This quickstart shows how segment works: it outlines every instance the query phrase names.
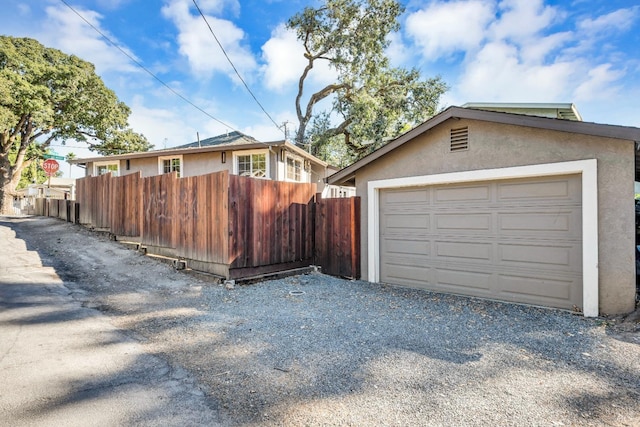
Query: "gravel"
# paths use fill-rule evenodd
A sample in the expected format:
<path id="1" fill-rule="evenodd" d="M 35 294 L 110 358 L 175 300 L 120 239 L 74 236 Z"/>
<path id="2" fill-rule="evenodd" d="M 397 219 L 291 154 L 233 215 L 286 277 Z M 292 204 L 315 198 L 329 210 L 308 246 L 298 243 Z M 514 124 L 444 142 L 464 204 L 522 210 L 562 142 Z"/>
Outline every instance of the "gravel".
<path id="1" fill-rule="evenodd" d="M 640 425 L 640 334 L 637 323 L 605 318 L 587 319 L 568 312 L 461 297 L 335 278 L 317 272 L 231 288 L 173 268 L 78 226 L 46 218 L 3 219 L 47 263 L 54 266 L 74 299 L 107 315 L 116 327 L 138 340 L 146 350 L 194 377 L 211 407 L 218 410 L 227 425 L 259 426 L 342 425 L 415 426 L 542 425 L 625 426 Z"/>

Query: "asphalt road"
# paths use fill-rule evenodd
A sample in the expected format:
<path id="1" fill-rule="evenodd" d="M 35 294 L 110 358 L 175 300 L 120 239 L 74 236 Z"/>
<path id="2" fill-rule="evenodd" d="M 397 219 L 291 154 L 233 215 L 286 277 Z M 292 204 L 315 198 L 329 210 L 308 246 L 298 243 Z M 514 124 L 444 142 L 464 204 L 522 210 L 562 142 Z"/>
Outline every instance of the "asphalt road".
<path id="1" fill-rule="evenodd" d="M 112 325 L 109 318 L 97 310 L 83 307 L 72 295 L 53 267 L 44 265 L 37 251 L 28 250 L 24 241 L 16 238 L 13 230 L 0 223 L 0 426 L 120 426 L 129 425 L 152 426 L 218 425 L 218 413 L 207 403 L 203 392 L 186 371 L 144 351 L 140 344 Z"/>

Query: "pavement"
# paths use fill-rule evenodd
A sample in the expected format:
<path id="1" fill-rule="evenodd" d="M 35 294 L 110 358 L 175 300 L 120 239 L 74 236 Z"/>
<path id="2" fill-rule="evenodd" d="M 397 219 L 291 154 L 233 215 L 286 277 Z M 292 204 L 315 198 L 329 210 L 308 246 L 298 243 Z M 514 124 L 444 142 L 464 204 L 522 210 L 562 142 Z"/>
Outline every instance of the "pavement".
<path id="1" fill-rule="evenodd" d="M 0 419 L 0 426 L 54 426 L 155 425 L 219 425 L 217 410 L 211 406 L 195 381 L 181 368 L 172 366 L 162 358 L 144 352 L 140 344 L 112 325 L 107 317 L 73 299 L 71 293 L 52 267 L 45 265 L 36 251 L 29 250 L 24 241 L 17 239 L 12 229 L 0 224 Z"/>

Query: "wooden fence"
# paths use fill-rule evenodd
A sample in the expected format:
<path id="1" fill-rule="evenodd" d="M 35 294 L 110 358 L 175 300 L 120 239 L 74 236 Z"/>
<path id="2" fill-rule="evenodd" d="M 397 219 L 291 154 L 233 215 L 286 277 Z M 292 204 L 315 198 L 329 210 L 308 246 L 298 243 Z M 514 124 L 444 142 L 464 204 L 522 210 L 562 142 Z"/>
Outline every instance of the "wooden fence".
<path id="1" fill-rule="evenodd" d="M 316 225 L 315 229 L 316 263 L 322 267 L 323 272 L 333 275 L 354 278 L 360 278 L 360 198 L 355 196 L 350 198 L 318 199 L 316 205 Z"/>
<path id="2" fill-rule="evenodd" d="M 229 278 L 241 278 L 315 264 L 320 265 L 327 274 L 358 278 L 360 274 L 359 259 L 359 198 L 345 199 L 318 199 L 315 184 L 286 183 L 231 175 L 226 171 L 201 176 L 178 178 L 175 173 L 142 178 L 139 173 L 117 177 L 105 175 L 80 179 L 77 183 L 77 200 L 80 208 L 79 223 L 110 232 L 120 238 L 136 241 L 150 252 L 182 259 L 193 269 L 206 271 Z"/>
<path id="3" fill-rule="evenodd" d="M 75 201 L 63 199 L 52 199 L 38 198 L 35 202 L 34 212 L 36 215 L 47 216 L 58 218 L 68 222 L 79 223 L 79 218 L 78 216 L 79 212 L 78 205 Z"/>

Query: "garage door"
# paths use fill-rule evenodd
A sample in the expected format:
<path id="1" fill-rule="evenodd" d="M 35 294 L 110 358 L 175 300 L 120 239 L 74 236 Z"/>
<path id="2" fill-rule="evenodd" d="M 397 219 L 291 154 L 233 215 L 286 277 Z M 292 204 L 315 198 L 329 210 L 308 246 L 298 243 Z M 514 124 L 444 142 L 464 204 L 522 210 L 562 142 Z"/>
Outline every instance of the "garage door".
<path id="1" fill-rule="evenodd" d="M 380 191 L 380 277 L 382 282 L 466 295 L 568 309 L 582 306 L 581 180 L 579 175 L 566 176 L 391 189 L 385 189 Z"/>

